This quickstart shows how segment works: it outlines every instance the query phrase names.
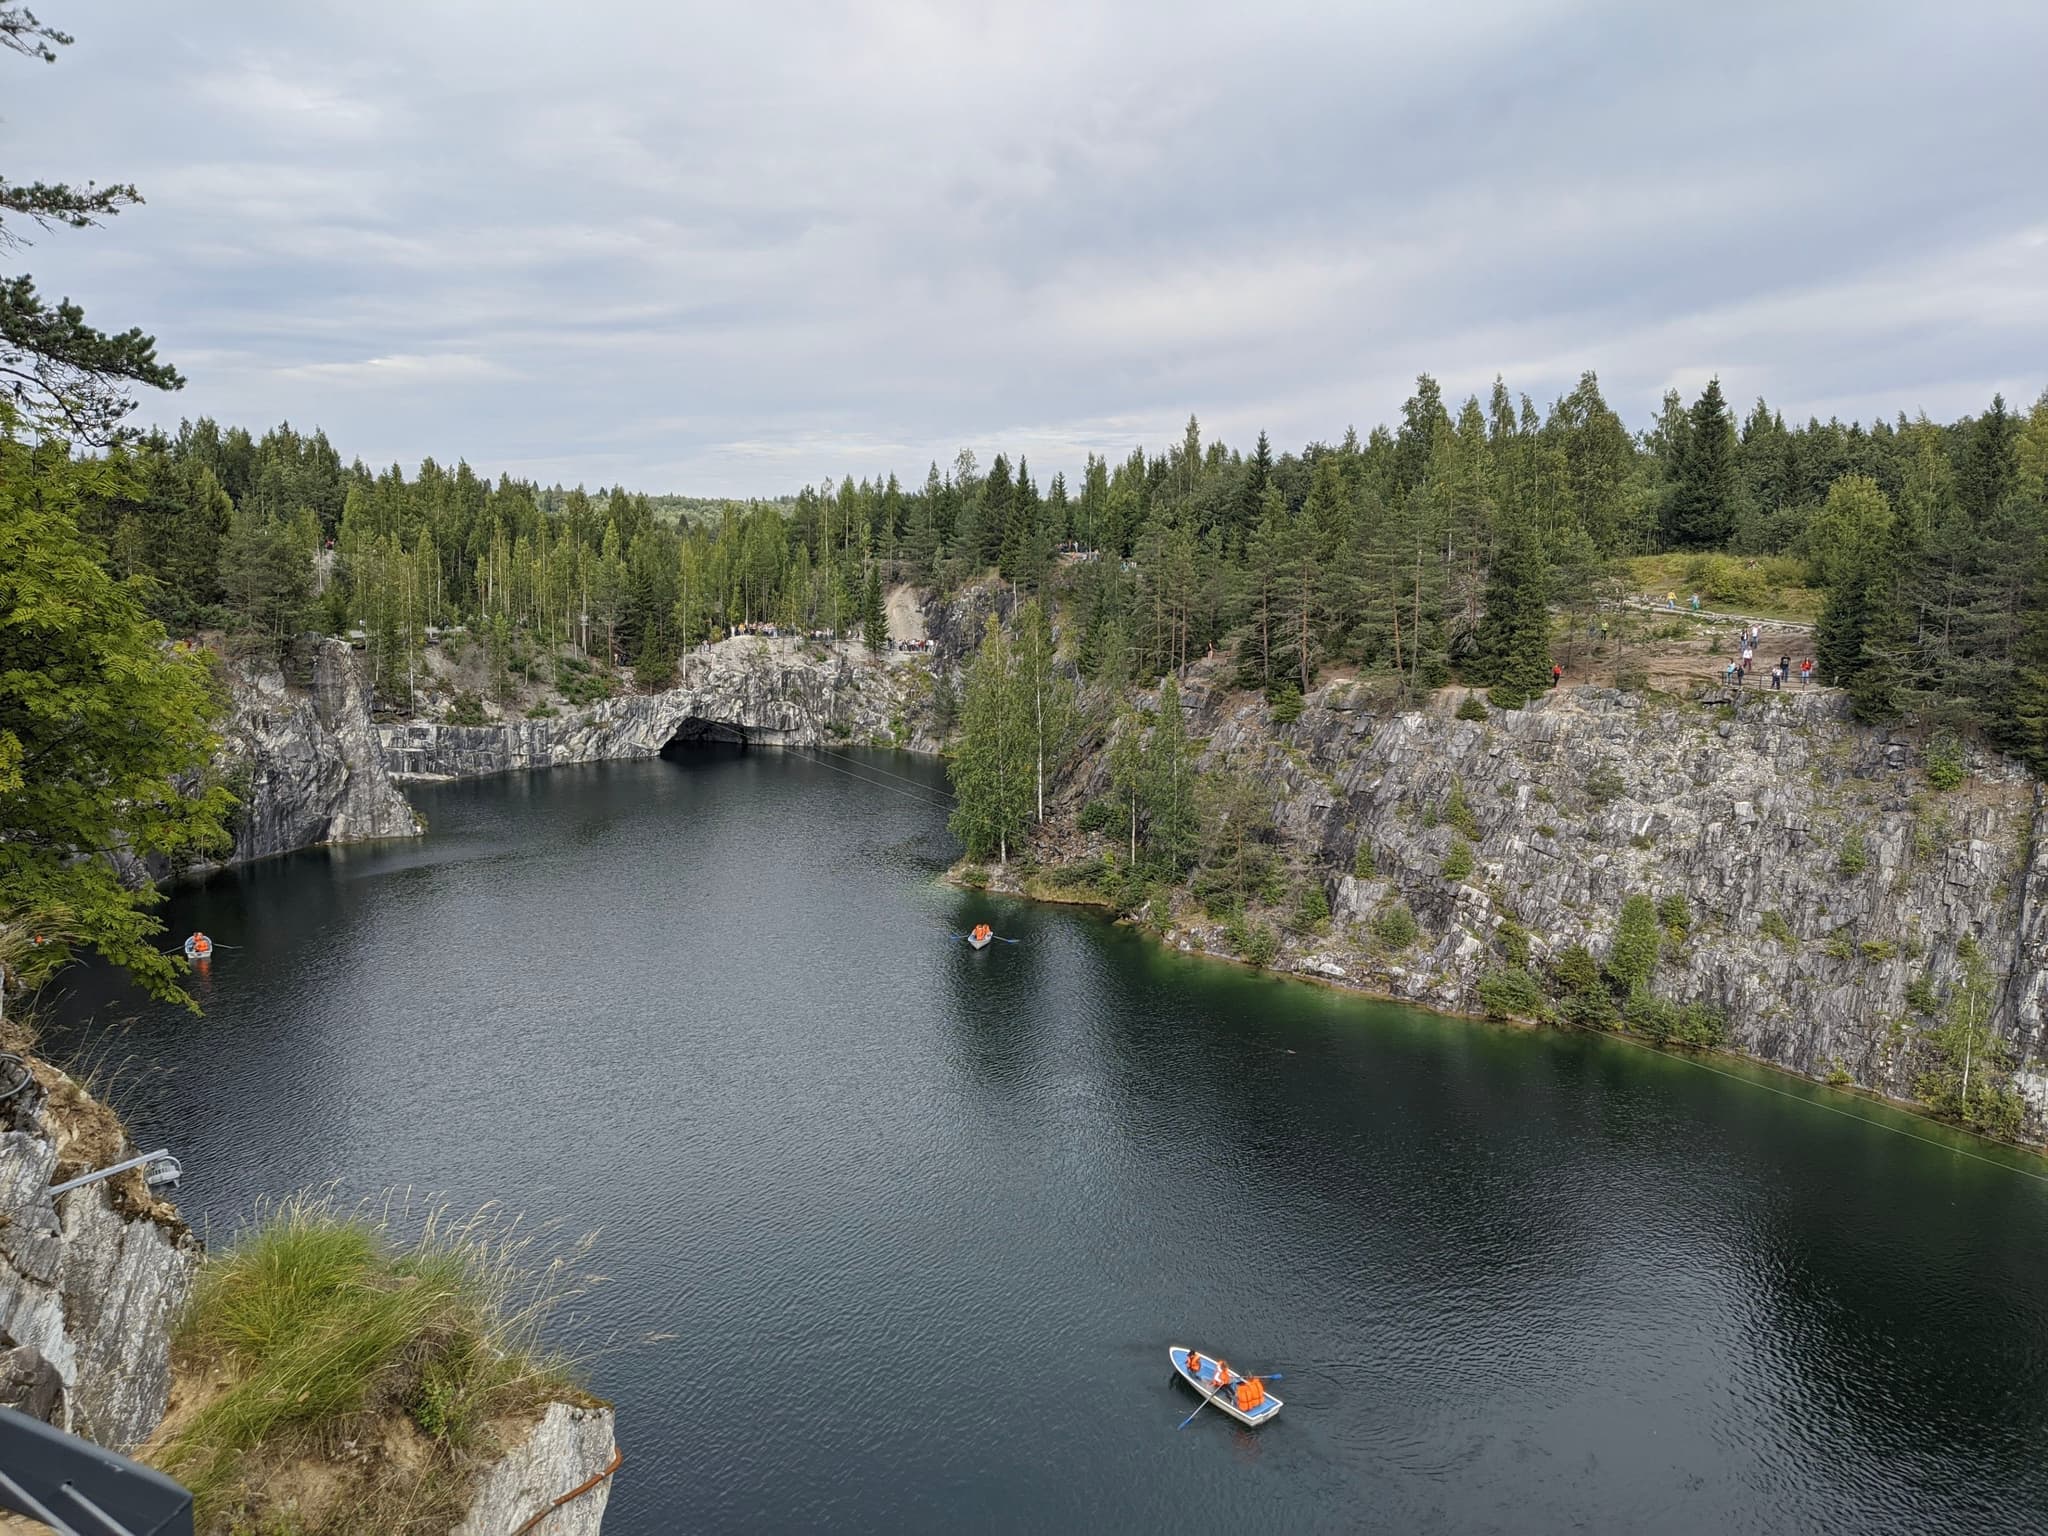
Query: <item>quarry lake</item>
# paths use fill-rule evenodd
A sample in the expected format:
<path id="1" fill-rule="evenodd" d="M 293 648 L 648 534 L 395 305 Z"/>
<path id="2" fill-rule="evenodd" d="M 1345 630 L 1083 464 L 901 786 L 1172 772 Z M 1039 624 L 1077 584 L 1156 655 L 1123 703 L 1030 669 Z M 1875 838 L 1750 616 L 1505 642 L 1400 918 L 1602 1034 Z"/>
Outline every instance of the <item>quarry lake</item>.
<path id="1" fill-rule="evenodd" d="M 2024 1532 L 2048 1522 L 2048 1169 L 1901 1114 L 1717 1059 L 1706 1066 L 1607 1039 L 1451 1021 L 1173 953 L 1092 913 L 988 899 L 947 888 L 942 773 L 928 759 L 703 748 L 678 757 L 416 789 L 424 839 L 277 859 L 180 891 L 167 912 L 172 935 L 202 928 L 227 945 L 198 984 L 204 1019 L 139 1006 L 79 977 L 56 1043 L 99 1061 L 138 1139 L 184 1158 L 184 1213 L 217 1245 L 259 1198 L 334 1180 L 351 1196 L 410 1186 L 467 1207 L 494 1200 L 570 1237 L 595 1229 L 597 1285 L 556 1328 L 618 1411 L 624 1454 L 606 1532 L 889 1531 Z M 1283 1374 L 1284 1413 L 1255 1434 L 1228 1422 L 1168 1379 L 1169 1341 Z M 1016 942 L 973 952 L 956 937 L 984 918 Z"/>

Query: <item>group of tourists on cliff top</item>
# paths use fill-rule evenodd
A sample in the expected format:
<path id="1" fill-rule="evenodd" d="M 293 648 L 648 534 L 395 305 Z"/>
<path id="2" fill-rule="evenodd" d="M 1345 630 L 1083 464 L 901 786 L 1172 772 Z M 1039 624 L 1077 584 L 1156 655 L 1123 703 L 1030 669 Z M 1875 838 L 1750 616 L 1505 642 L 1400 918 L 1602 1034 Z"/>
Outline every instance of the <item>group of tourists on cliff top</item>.
<path id="1" fill-rule="evenodd" d="M 1755 664 L 1755 652 L 1763 637 L 1761 624 L 1752 624 L 1738 633 L 1739 655 L 1723 669 L 1723 680 L 1738 688 L 1742 686 Z M 1780 657 L 1768 673 L 1772 690 L 1780 690 L 1790 681 L 1795 665 L 1788 653 Z M 1811 686 L 1815 667 L 1813 659 L 1809 657 L 1797 662 L 1797 670 L 1803 686 Z"/>

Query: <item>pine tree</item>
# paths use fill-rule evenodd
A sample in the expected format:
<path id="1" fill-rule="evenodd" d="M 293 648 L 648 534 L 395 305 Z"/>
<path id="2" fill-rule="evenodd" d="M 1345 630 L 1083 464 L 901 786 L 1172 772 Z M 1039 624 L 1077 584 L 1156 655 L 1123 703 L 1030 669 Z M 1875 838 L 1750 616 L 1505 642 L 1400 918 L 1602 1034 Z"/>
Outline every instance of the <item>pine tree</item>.
<path id="1" fill-rule="evenodd" d="M 1155 722 L 1147 743 L 1144 796 L 1148 829 L 1147 847 L 1176 877 L 1191 864 L 1198 846 L 1194 754 L 1186 732 L 1178 686 L 1170 676 L 1161 685 Z"/>
<path id="2" fill-rule="evenodd" d="M 993 615 L 987 621 L 982 642 L 969 669 L 961 709 L 961 736 L 948 767 L 957 804 L 948 824 L 972 858 L 985 858 L 992 854 L 1006 864 L 1010 846 L 1023 832 L 1032 803 L 1031 754 L 1014 648 Z"/>
<path id="3" fill-rule="evenodd" d="M 1549 602 L 1549 571 L 1532 523 L 1525 516 L 1511 520 L 1490 572 L 1479 649 L 1491 687 L 1489 697 L 1497 707 L 1517 709 L 1551 685 Z"/>
<path id="4" fill-rule="evenodd" d="M 869 651 L 878 653 L 886 648 L 888 637 L 887 617 L 878 564 L 870 562 L 864 580 L 862 598 L 863 640 Z"/>
<path id="5" fill-rule="evenodd" d="M 1675 485 L 1666 510 L 1666 540 L 1680 549 L 1710 549 L 1724 546 L 1733 530 L 1735 509 L 1735 432 L 1716 376 L 1710 381 L 1688 414 L 1688 428 L 1677 448 Z"/>

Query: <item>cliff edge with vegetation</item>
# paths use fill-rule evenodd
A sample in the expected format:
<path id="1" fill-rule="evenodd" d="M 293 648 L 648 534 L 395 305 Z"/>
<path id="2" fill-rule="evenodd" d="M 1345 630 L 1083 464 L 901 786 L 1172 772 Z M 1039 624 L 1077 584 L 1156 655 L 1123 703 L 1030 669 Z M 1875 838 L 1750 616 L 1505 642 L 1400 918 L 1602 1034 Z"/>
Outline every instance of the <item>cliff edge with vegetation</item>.
<path id="1" fill-rule="evenodd" d="M 1263 697 L 1230 689 L 1220 667 L 1196 668 L 1180 700 L 1201 829 L 1185 881 L 1132 881 L 1113 740 L 1089 749 L 1022 863 L 991 878 L 1027 892 L 1090 896 L 1132 912 L 1177 944 L 1453 1011 L 1584 1024 L 1664 1043 L 1726 1047 L 1808 1077 L 1915 1101 L 1987 1132 L 2041 1138 L 2048 1101 L 2043 1025 L 2048 989 L 2048 817 L 2038 784 L 2012 762 L 1921 731 L 1857 725 L 1840 692 L 1707 694 L 1697 701 L 1593 687 L 1547 691 L 1519 710 L 1491 709 L 1478 694 L 1450 688 L 1405 708 L 1387 690 L 1339 679 L 1318 687 L 1283 721 Z"/>

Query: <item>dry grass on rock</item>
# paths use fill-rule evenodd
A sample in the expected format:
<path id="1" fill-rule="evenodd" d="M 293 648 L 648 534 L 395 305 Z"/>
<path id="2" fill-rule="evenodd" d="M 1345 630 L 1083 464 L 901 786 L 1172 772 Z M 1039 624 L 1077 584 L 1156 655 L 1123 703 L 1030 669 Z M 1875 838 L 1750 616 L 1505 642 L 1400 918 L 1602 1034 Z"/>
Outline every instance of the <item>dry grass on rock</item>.
<path id="1" fill-rule="evenodd" d="M 572 1383 L 567 1363 L 539 1345 L 540 1324 L 577 1284 L 568 1258 L 534 1268 L 530 1238 L 488 1212 L 459 1221 L 432 1209 L 417 1240 L 399 1243 L 390 1212 L 303 1197 L 281 1203 L 203 1270 L 175 1340 L 172 1408 L 144 1455 L 194 1490 L 201 1533 L 226 1536 L 328 1536 L 369 1531 L 405 1536 L 446 1533 L 465 1512 L 476 1475 L 502 1454 L 549 1400 L 590 1401 Z"/>

